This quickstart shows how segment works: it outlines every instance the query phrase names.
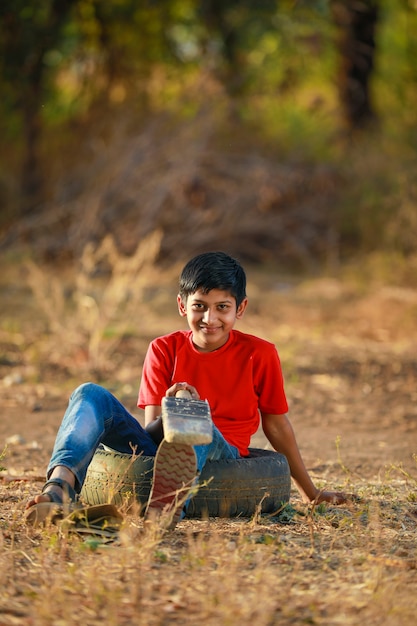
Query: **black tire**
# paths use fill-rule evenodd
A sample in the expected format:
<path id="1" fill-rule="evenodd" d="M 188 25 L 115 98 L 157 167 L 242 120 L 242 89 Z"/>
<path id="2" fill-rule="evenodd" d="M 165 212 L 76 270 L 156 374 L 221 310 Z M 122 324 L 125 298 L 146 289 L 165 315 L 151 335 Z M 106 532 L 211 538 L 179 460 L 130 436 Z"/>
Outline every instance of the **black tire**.
<path id="1" fill-rule="evenodd" d="M 251 448 L 249 457 L 232 460 L 211 461 L 206 464 L 199 479 L 200 487 L 188 506 L 187 517 L 200 518 L 215 516 L 224 517 L 251 516 L 257 511 L 264 513 L 272 513 L 280 509 L 284 503 L 289 502 L 291 482 L 289 467 L 286 457 L 276 452 Z M 147 502 L 150 490 L 153 470 L 153 457 L 141 456 L 134 458 L 130 455 L 99 448 L 96 452 L 89 467 L 81 495 L 82 500 L 91 505 L 109 503 L 121 505 L 134 499 L 144 508 Z"/>

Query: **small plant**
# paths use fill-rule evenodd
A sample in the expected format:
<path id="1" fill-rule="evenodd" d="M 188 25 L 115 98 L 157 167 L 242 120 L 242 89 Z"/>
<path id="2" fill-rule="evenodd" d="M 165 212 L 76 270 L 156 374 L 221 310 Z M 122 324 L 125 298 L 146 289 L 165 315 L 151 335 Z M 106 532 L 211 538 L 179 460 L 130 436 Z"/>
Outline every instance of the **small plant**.
<path id="1" fill-rule="evenodd" d="M 7 448 L 6 446 L 0 454 L 0 472 L 2 471 L 6 471 L 7 468 L 2 465 L 2 462 L 6 455 L 6 452 Z"/>
<path id="2" fill-rule="evenodd" d="M 27 263 L 27 280 L 38 305 L 44 316 L 47 326 L 47 332 L 53 339 L 54 350 L 61 345 L 65 346 L 66 354 L 79 354 L 74 367 L 78 373 L 82 364 L 96 371 L 106 367 L 117 350 L 125 334 L 136 325 L 138 317 L 144 320 L 146 308 L 145 290 L 155 282 L 155 261 L 159 253 L 162 235 L 160 231 L 154 231 L 140 242 L 134 255 L 127 257 L 119 253 L 112 237 L 107 235 L 96 249 L 91 243 L 86 246 L 80 260 L 80 266 L 75 278 L 74 283 L 67 285 L 51 271 L 42 268 L 32 261 Z M 96 278 L 97 268 L 103 265 L 108 268 L 106 280 Z M 51 346 L 44 346 L 47 351 Z"/>

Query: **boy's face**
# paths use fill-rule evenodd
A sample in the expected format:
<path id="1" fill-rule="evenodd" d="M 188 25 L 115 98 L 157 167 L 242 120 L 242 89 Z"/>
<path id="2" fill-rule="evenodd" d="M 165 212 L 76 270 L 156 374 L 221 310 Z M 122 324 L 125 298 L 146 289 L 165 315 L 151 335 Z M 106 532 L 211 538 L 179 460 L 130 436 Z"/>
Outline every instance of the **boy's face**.
<path id="1" fill-rule="evenodd" d="M 235 323 L 236 319 L 241 319 L 247 306 L 247 297 L 237 309 L 235 298 L 227 291 L 214 289 L 206 294 L 199 290 L 189 296 L 185 302 L 178 295 L 177 300 L 180 315 L 187 318 L 188 324 L 193 334 L 193 342 L 199 351 L 214 351 L 225 344 Z"/>

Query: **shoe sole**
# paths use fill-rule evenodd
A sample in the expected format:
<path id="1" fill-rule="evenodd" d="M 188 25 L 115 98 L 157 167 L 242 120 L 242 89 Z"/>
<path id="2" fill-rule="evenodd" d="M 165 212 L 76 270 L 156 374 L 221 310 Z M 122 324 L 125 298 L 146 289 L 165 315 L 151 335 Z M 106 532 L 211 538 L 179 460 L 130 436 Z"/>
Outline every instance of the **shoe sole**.
<path id="1" fill-rule="evenodd" d="M 118 535 L 124 520 L 123 516 L 114 504 L 103 504 L 101 505 L 85 506 L 72 512 L 60 522 L 60 527 L 69 532 L 84 536 L 88 535 L 115 539 Z"/>
<path id="2" fill-rule="evenodd" d="M 182 443 L 170 443 L 163 440 L 158 449 L 155 459 L 152 485 L 145 516 L 145 522 L 158 520 L 162 527 L 172 530 L 180 519 L 183 507 L 193 487 L 197 473 L 196 455 L 192 446 Z"/>

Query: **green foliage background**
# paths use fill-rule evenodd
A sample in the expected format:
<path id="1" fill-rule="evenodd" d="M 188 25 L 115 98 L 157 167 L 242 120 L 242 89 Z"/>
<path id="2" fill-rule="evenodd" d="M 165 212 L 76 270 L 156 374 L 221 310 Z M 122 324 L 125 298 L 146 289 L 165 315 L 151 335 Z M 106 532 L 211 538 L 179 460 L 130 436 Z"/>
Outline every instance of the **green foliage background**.
<path id="1" fill-rule="evenodd" d="M 374 123 L 360 131 L 347 125 L 337 91 L 342 60 L 336 46 L 337 30 L 332 15 L 333 4 L 350 4 L 345 0 L 283 1 L 115 0 L 3 0 L 0 7 L 0 177 L 1 223 L 6 226 L 21 215 L 21 187 L 36 165 L 44 182 L 51 171 L 60 176 L 59 163 L 66 171 L 75 158 L 74 148 L 111 121 L 126 115 L 139 126 L 163 111 L 178 118 L 194 117 L 204 105 L 218 109 L 219 124 L 226 128 L 232 115 L 234 123 L 227 132 L 236 132 L 236 119 L 240 134 L 250 136 L 253 147 L 287 163 L 303 161 L 332 163 L 349 183 L 335 210 L 335 221 L 347 256 L 357 249 L 368 251 L 383 249 L 402 256 L 415 254 L 417 233 L 415 168 L 417 145 L 417 6 L 414 0 L 381 0 L 374 2 L 379 8 L 374 65 L 371 83 Z M 223 85 L 222 97 L 209 91 L 212 79 Z M 207 76 L 207 91 L 201 88 Z M 43 192 L 48 198 L 48 181 Z M 362 0 L 365 7 L 372 1 Z"/>

